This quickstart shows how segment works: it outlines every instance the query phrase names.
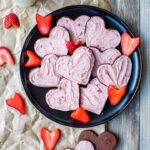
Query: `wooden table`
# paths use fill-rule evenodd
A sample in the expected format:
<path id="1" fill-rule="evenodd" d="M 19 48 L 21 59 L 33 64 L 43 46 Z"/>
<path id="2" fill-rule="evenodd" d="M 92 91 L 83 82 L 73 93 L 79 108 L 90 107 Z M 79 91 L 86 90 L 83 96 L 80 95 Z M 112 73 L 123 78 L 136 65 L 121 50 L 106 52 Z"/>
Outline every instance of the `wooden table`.
<path id="1" fill-rule="evenodd" d="M 116 118 L 109 122 L 109 129 L 114 132 L 118 134 L 120 141 L 117 150 L 150 150 L 150 65 L 150 11 L 150 0 L 109 0 L 112 7 L 112 12 L 122 18 L 129 26 L 132 30 L 133 32 L 136 36 L 140 35 L 141 39 L 141 49 L 143 57 L 143 68 L 142 81 L 140 87 L 140 88 L 133 101 L 127 109 Z"/>

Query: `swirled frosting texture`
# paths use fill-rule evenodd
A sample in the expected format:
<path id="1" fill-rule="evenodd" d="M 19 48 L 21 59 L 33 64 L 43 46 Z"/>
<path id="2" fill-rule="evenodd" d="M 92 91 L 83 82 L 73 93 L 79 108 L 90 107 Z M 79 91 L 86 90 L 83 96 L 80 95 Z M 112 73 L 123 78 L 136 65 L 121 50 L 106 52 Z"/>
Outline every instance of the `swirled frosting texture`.
<path id="1" fill-rule="evenodd" d="M 94 64 L 94 57 L 91 50 L 89 48 L 85 47 L 82 46 L 75 50 L 75 51 L 72 56 L 64 56 L 59 58 L 56 64 L 56 69 L 59 74 L 64 77 L 79 84 L 81 84 L 86 85 L 88 82 L 91 75 L 91 72 L 93 68 Z"/>
<path id="2" fill-rule="evenodd" d="M 98 49 L 94 48 L 90 48 L 92 51 L 95 59 L 94 66 L 92 71 L 92 75 L 95 77 L 97 75 L 97 71 L 98 67 L 104 64 L 113 64 L 117 58 L 121 56 L 121 54 L 119 50 L 112 48 L 107 50 L 103 52 L 100 52 Z"/>
<path id="3" fill-rule="evenodd" d="M 114 63 L 113 65 L 105 64 L 107 65 L 102 65 L 98 68 L 97 73 L 98 78 L 100 82 L 107 86 L 112 85 L 118 87 L 116 88 L 120 88 L 127 85 L 131 75 L 132 68 L 132 64 L 130 58 L 126 56 L 123 55 L 117 59 Z"/>
<path id="4" fill-rule="evenodd" d="M 66 46 L 66 41 L 69 41 L 70 39 L 68 31 L 65 28 L 61 27 L 54 27 L 51 31 L 49 35 L 49 38 L 42 38 L 36 41 L 35 46 L 34 44 L 34 49 L 37 55 L 40 55 L 38 56 L 43 57 L 48 54 L 54 54 L 59 56 L 66 55 L 67 55 L 68 51 L 67 47 Z"/>
<path id="5" fill-rule="evenodd" d="M 67 29 L 69 32 L 71 36 L 72 41 L 75 43 L 78 41 L 76 40 L 80 40 L 83 45 L 85 42 L 85 33 L 87 21 L 91 18 L 88 16 L 83 15 L 81 16 L 80 16 L 74 20 L 70 19 L 72 18 L 64 17 L 60 18 L 57 23 L 57 26 L 61 26 Z"/>
<path id="6" fill-rule="evenodd" d="M 97 78 L 95 78 L 91 80 L 87 87 L 88 88 L 81 88 L 81 94 L 80 99 L 81 107 L 82 107 L 87 110 L 96 114 L 100 114 L 102 111 L 104 107 L 108 97 L 107 87 L 105 85 L 101 84 Z"/>
<path id="7" fill-rule="evenodd" d="M 53 55 L 47 55 L 43 58 L 42 63 L 40 68 L 35 68 L 30 71 L 29 76 L 29 80 L 33 85 L 41 87 L 57 87 L 59 83 L 60 79 L 60 76 L 57 74 L 55 68 L 56 70 L 56 62 L 58 58 L 57 56 Z"/>
<path id="8" fill-rule="evenodd" d="M 46 95 L 46 101 L 50 108 L 59 110 L 63 111 L 67 111 L 74 110 L 79 107 L 79 88 L 78 84 L 75 83 L 71 81 L 64 78 L 60 81 L 58 88 L 59 89 L 53 89 L 49 91 Z"/>
<path id="9" fill-rule="evenodd" d="M 100 17 L 96 16 L 92 17 L 91 18 L 87 23 L 86 32 L 85 37 L 86 35 L 86 44 L 89 48 L 89 46 L 98 48 L 99 49 L 102 51 L 106 50 L 110 48 L 114 48 L 118 46 L 120 42 L 120 35 L 118 31 L 113 29 L 106 29 L 104 20 Z"/>

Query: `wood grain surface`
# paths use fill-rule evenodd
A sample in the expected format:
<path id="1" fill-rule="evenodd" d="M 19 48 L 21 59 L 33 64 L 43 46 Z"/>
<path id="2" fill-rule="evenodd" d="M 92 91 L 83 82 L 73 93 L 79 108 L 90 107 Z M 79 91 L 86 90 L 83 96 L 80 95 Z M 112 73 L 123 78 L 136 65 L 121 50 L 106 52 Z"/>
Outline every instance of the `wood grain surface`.
<path id="1" fill-rule="evenodd" d="M 109 123 L 109 129 L 113 131 L 118 134 L 120 141 L 117 150 L 150 150 L 150 65 L 149 67 L 150 61 L 150 0 L 109 0 L 110 3 L 112 7 L 112 12 L 122 18 L 129 26 L 132 30 L 135 35 L 140 35 L 141 39 L 141 48 L 143 60 L 143 65 L 142 80 L 139 91 L 133 101 L 127 109 L 119 116 L 110 122 Z"/>

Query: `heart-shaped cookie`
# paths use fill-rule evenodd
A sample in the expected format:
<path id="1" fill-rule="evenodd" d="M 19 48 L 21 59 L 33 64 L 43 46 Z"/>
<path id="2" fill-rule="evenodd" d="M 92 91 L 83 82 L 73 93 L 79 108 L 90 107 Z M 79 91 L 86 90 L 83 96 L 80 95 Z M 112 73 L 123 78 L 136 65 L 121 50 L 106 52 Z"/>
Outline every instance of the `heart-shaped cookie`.
<path id="1" fill-rule="evenodd" d="M 66 55 L 67 55 L 68 51 L 67 47 L 66 46 L 66 41 L 69 41 L 70 39 L 68 31 L 65 28 L 61 27 L 54 27 L 51 31 L 49 35 L 49 38 L 42 38 L 37 40 L 34 46 L 34 49 L 37 55 L 41 57 L 43 57 L 48 54 L 54 54 L 59 56 Z"/>
<path id="2" fill-rule="evenodd" d="M 78 84 L 75 83 L 71 81 L 64 78 L 60 81 L 58 88 L 59 89 L 54 89 L 49 91 L 46 95 L 46 101 L 50 108 L 59 110 L 63 111 L 67 111 L 74 110 L 79 107 L 79 88 Z"/>
<path id="3" fill-rule="evenodd" d="M 101 52 L 96 48 L 90 47 L 90 48 L 92 51 L 95 59 L 94 66 L 92 72 L 92 74 L 95 78 L 97 74 L 97 70 L 100 65 L 107 64 L 113 64 L 115 60 L 121 56 L 121 54 L 119 50 L 112 48 L 107 50 L 103 52 Z"/>
<path id="4" fill-rule="evenodd" d="M 57 26 L 61 26 L 67 29 L 69 32 L 71 36 L 72 41 L 75 43 L 79 40 L 80 40 L 83 45 L 85 42 L 85 33 L 87 21 L 91 18 L 88 16 L 82 15 L 84 16 L 80 16 L 74 20 L 71 19 L 67 17 L 63 17 L 58 20 L 57 25 Z"/>
<path id="5" fill-rule="evenodd" d="M 95 47 L 101 50 L 102 51 L 103 51 L 110 48 L 114 48 L 118 46 L 120 42 L 120 35 L 118 31 L 113 29 L 106 29 L 104 20 L 100 17 L 96 16 L 92 17 L 91 18 L 87 23 L 86 32 L 86 45 L 89 47 Z"/>
<path id="6" fill-rule="evenodd" d="M 75 51 L 72 56 L 64 56 L 59 58 L 56 64 L 56 69 L 59 74 L 64 77 L 79 84 L 87 85 L 86 84 L 88 83 L 91 73 L 92 70 L 94 65 L 94 57 L 91 50 L 89 48 L 85 47 L 82 46 L 75 50 Z"/>
<path id="7" fill-rule="evenodd" d="M 97 136 L 95 132 L 94 134 L 94 132 L 89 130 L 86 130 L 82 132 L 81 133 L 78 140 L 81 141 L 85 140 L 89 141 L 93 143 L 95 147 L 95 150 L 114 150 L 117 144 L 117 140 L 115 136 L 116 135 L 114 135 L 110 132 L 104 132 L 101 134 Z"/>
<path id="8" fill-rule="evenodd" d="M 82 140 L 84 141 L 80 141 L 76 146 L 74 150 L 95 150 L 93 145 L 90 141 Z"/>
<path id="9" fill-rule="evenodd" d="M 113 65 L 105 64 L 107 65 L 102 65 L 98 68 L 97 72 L 97 76 L 100 82 L 107 86 L 112 85 L 119 89 L 122 87 L 127 85 L 131 75 L 132 68 L 132 64 L 130 58 L 126 56 L 123 55 L 117 59 L 114 63 Z"/>
<path id="10" fill-rule="evenodd" d="M 30 71 L 29 76 L 29 80 L 33 85 L 41 87 L 57 87 L 59 83 L 60 79 L 60 76 L 57 74 L 55 68 L 56 70 L 56 62 L 58 58 L 57 56 L 53 55 L 47 55 L 43 58 L 42 63 L 40 68 L 35 68 Z"/>
<path id="11" fill-rule="evenodd" d="M 97 78 L 95 78 L 91 80 L 87 87 L 88 88 L 83 88 L 81 87 L 80 93 L 81 91 L 80 102 L 81 107 L 82 107 L 87 110 L 96 114 L 100 114 L 102 111 L 104 107 L 108 97 L 107 87 L 105 85 L 101 84 Z"/>

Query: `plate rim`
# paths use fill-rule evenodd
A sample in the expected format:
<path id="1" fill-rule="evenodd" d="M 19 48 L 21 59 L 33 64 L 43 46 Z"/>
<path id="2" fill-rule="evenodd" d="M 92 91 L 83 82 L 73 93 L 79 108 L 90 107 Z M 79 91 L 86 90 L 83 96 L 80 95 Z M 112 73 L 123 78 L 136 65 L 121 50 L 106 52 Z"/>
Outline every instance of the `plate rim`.
<path id="1" fill-rule="evenodd" d="M 52 116 L 50 118 L 47 116 L 47 112 L 44 110 L 43 109 L 39 104 L 32 101 L 32 98 L 27 87 L 25 86 L 22 75 L 23 74 L 22 71 L 21 59 L 24 51 L 24 47 L 26 42 L 29 41 L 30 38 L 28 38 L 31 33 L 35 32 L 35 28 L 38 26 L 36 25 L 31 29 L 30 29 L 28 33 L 23 42 L 23 43 L 20 56 L 19 63 L 19 68 L 20 76 L 23 88 L 26 95 L 32 104 L 36 109 L 37 110 L 43 115 L 47 118 L 55 122 L 68 127 L 81 128 L 87 128 L 97 126 L 105 123 L 112 120 L 113 119 L 123 112 L 133 100 L 139 88 L 141 82 L 143 66 L 143 61 L 141 52 L 140 47 L 139 45 L 137 49 L 139 60 L 139 69 L 138 78 L 139 80 L 137 81 L 135 89 L 132 95 L 129 100 L 125 103 L 125 105 L 114 114 L 108 118 L 102 121 L 103 122 L 99 122 L 92 124 L 82 124 L 79 126 L 80 125 L 66 123 L 56 119 Z M 107 14 L 114 18 L 118 22 L 122 24 L 127 30 L 130 35 L 134 38 L 135 37 L 134 35 L 127 24 L 119 17 L 113 13 L 109 11 L 102 8 L 96 7 L 97 6 L 83 5 L 71 5 L 55 10 L 48 14 L 55 14 L 58 12 L 63 11 L 67 9 L 73 9 L 77 7 L 78 8 L 87 8 L 97 10 Z"/>

